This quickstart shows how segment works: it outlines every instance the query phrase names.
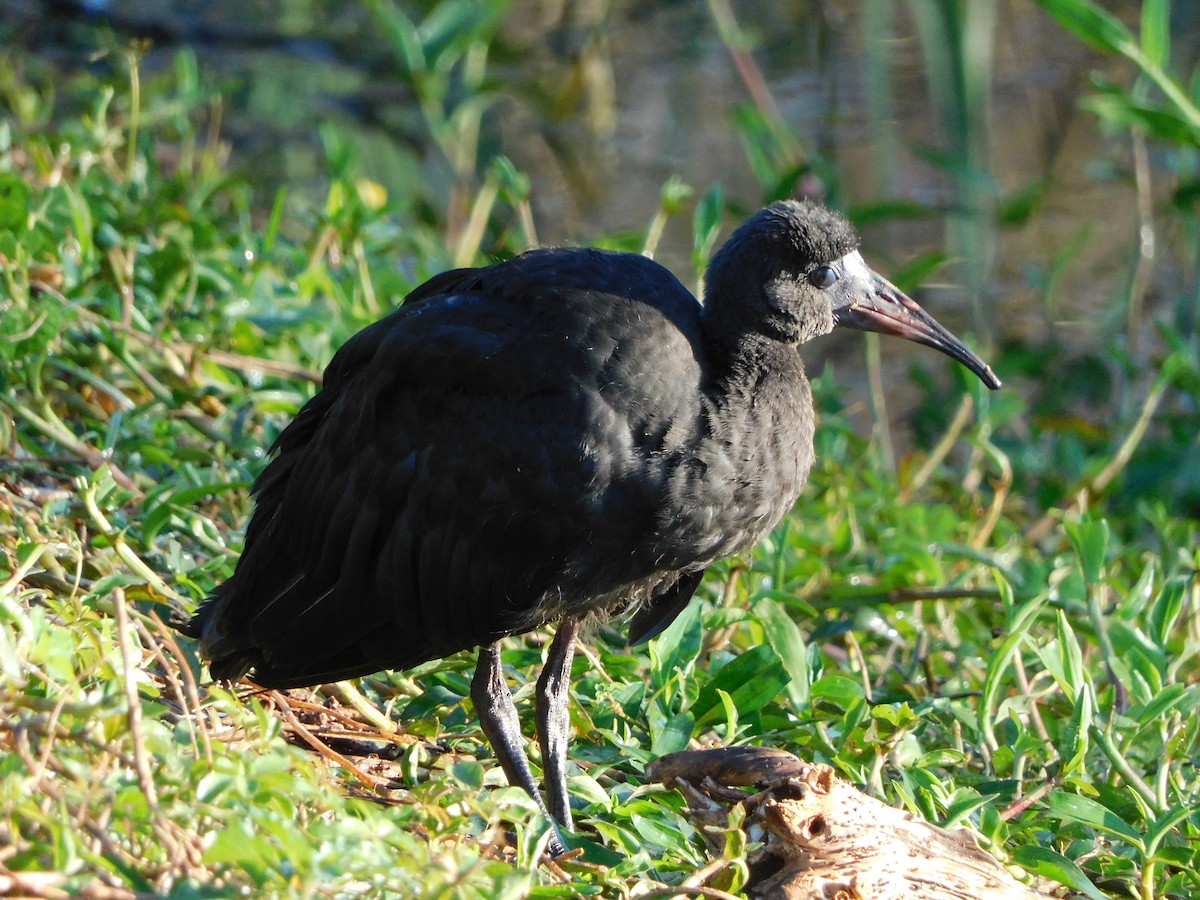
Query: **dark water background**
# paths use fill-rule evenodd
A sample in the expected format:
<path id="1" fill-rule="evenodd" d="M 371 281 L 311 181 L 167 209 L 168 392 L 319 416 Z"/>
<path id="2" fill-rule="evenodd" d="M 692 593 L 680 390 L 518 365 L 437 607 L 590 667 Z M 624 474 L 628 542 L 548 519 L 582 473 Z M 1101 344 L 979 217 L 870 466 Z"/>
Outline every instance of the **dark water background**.
<path id="1" fill-rule="evenodd" d="M 863 228 L 868 257 L 885 273 L 924 253 L 946 248 L 952 260 L 924 285 L 920 300 L 952 329 L 970 333 L 993 350 L 1005 343 L 1059 341 L 1072 352 L 1087 352 L 1121 330 L 1138 236 L 1131 142 L 1127 133 L 1107 135 L 1080 104 L 1098 75 L 1126 85 L 1134 76 L 1127 64 L 1088 49 L 1026 0 L 981 1 L 982 22 L 969 37 L 977 43 L 978 76 L 986 80 L 982 108 L 966 110 L 980 155 L 975 188 L 958 181 L 938 159 L 954 142 L 958 123 L 939 110 L 937 61 L 919 32 L 923 3 L 746 1 L 729 6 L 754 43 L 749 48 L 773 102 L 807 154 L 836 176 L 808 175 L 800 186 L 850 207 L 887 198 L 925 204 L 940 214 L 892 220 Z M 731 204 L 753 209 L 762 197 L 731 115 L 749 100 L 747 83 L 713 21 L 720 4 L 685 0 L 655 3 L 540 0 L 511 4 L 486 64 L 497 99 L 483 119 L 479 159 L 502 152 L 531 177 L 534 218 L 541 242 L 585 242 L 601 234 L 644 230 L 666 179 L 678 175 L 700 193 L 720 181 Z M 325 150 L 317 132 L 332 125 L 355 149 L 358 169 L 394 195 L 421 179 L 435 198 L 448 195 L 453 175 L 421 127 L 412 92 L 398 72 L 391 46 L 363 5 L 299 0 L 217 0 L 202 2 L 8 0 L 0 21 L 11 42 L 66 69 L 86 65 L 94 47 L 137 38 L 150 41 L 142 63 L 147 77 L 168 69 L 180 48 L 192 48 L 203 77 L 228 93 L 221 131 L 232 147 L 232 165 L 261 187 L 264 209 L 278 185 L 287 185 L 290 197 L 320 204 L 327 184 Z M 1147 312 L 1195 325 L 1194 240 L 1165 221 L 1157 232 Z M 1189 72 L 1200 43 L 1200 2 L 1174 3 L 1172 59 Z M 690 283 L 691 223 L 682 215 L 670 223 L 657 257 Z M 1176 159 L 1150 149 L 1152 202 L 1161 210 L 1177 185 Z M 838 357 L 838 378 L 861 383 L 858 337 L 817 349 Z M 1038 197 L 1028 215 L 1006 226 L 996 214 L 1010 199 L 1031 192 Z M 903 371 L 914 351 L 884 341 L 885 369 Z M 1139 3 L 1115 2 L 1108 7 L 1136 27 Z M 401 5 L 416 20 L 430 4 Z"/>

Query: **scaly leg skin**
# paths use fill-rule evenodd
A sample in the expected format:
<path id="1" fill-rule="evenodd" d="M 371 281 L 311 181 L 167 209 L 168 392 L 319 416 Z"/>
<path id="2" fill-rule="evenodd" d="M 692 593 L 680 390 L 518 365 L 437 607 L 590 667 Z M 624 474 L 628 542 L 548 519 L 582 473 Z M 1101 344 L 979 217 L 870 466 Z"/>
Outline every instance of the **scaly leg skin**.
<path id="1" fill-rule="evenodd" d="M 511 785 L 521 787 L 533 798 L 542 813 L 551 823 L 555 822 L 535 784 L 522 744 L 519 718 L 510 692 L 504 680 L 498 643 L 481 647 L 475 673 L 472 680 L 471 695 L 481 727 Z M 561 855 L 565 849 L 556 825 L 547 850 L 553 856 Z"/>
<path id="2" fill-rule="evenodd" d="M 547 656 L 547 660 L 538 681 L 536 693 L 536 722 L 542 753 L 547 804 L 554 817 L 565 830 L 572 831 L 573 826 L 566 781 L 567 753 L 570 724 L 568 706 L 571 668 L 579 625 L 577 620 L 565 620 L 560 624 Z"/>

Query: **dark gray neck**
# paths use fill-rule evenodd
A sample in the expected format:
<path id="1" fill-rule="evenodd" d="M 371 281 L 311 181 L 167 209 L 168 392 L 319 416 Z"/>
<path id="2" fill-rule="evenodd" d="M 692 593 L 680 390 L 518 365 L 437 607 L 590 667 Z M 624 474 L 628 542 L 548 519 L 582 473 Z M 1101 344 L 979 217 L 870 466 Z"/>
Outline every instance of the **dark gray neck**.
<path id="1" fill-rule="evenodd" d="M 771 320 L 760 315 L 755 297 L 732 298 L 727 294 L 713 294 L 714 285 L 710 283 L 701 318 L 704 337 L 715 381 L 714 388 L 740 396 L 752 395 L 762 388 L 764 382 L 776 379 L 805 381 L 796 342 L 786 333 L 772 327 Z"/>

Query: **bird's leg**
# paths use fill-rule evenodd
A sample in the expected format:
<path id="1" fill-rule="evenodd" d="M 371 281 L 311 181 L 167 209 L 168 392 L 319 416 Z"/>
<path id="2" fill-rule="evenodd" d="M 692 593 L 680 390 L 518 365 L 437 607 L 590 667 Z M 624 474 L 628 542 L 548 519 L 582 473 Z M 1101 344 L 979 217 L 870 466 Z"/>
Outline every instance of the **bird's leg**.
<path id="1" fill-rule="evenodd" d="M 490 743 L 510 784 L 522 788 L 533 798 L 542 814 L 553 823 L 554 819 L 549 812 L 535 783 L 523 748 L 518 713 L 503 675 L 498 643 L 480 647 L 476 670 L 472 680 L 471 695 L 482 730 Z M 551 855 L 559 855 L 565 850 L 556 829 L 548 848 Z"/>
<path id="2" fill-rule="evenodd" d="M 572 816 L 567 791 L 566 774 L 569 727 L 568 705 L 571 668 L 579 625 L 578 620 L 564 620 L 560 624 L 547 656 L 547 660 L 537 683 L 536 698 L 536 723 L 542 752 L 545 786 L 548 806 L 555 819 L 567 830 L 573 830 Z"/>

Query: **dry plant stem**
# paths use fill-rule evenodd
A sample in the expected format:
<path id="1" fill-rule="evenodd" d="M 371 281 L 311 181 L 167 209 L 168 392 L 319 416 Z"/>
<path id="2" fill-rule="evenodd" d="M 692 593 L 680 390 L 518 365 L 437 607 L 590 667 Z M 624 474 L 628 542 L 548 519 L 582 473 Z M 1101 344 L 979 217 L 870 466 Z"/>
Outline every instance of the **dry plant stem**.
<path id="1" fill-rule="evenodd" d="M 318 235 L 308 259 L 308 269 L 313 269 L 317 268 L 321 260 L 330 249 L 335 237 L 335 232 L 332 225 L 326 225 L 318 234 Z"/>
<path id="2" fill-rule="evenodd" d="M 861 593 L 854 596 L 855 600 L 861 602 L 883 602 L 891 604 L 915 603 L 924 600 L 943 601 L 965 599 L 999 599 L 1000 593 L 998 589 L 982 588 L 896 588 L 876 593 Z M 818 608 L 824 608 L 824 604 L 820 604 Z"/>
<path id="3" fill-rule="evenodd" d="M 1170 379 L 1160 378 L 1154 385 L 1148 395 L 1138 419 L 1113 459 L 1095 476 L 1089 487 L 1092 493 L 1102 493 L 1129 462 L 1144 436 L 1153 417 L 1170 383 Z"/>
<path id="4" fill-rule="evenodd" d="M 32 553 L 23 563 L 16 567 L 9 579 L 0 586 L 0 595 L 8 595 L 14 592 L 18 585 L 26 581 L 31 569 L 38 565 L 42 558 L 42 553 Z"/>
<path id="5" fill-rule="evenodd" d="M 368 312 L 374 317 L 378 318 L 382 311 L 379 305 L 371 277 L 369 264 L 361 238 L 356 238 L 352 245 L 352 253 L 357 265 L 360 285 Z"/>
<path id="6" fill-rule="evenodd" d="M 723 858 L 717 858 L 692 874 L 681 883 L 680 888 L 690 889 L 704 885 L 716 875 L 728 866 L 730 860 Z"/>
<path id="7" fill-rule="evenodd" d="M 475 860 L 468 866 L 461 870 L 456 878 L 442 889 L 442 895 L 447 896 L 455 896 L 456 890 L 460 887 L 483 865 L 494 860 L 497 856 L 496 852 L 499 846 L 499 838 L 493 838 L 488 844 L 484 845 Z"/>
<path id="8" fill-rule="evenodd" d="M 486 178 L 472 204 L 468 219 L 457 241 L 454 258 L 454 266 L 459 268 L 471 265 L 476 259 L 486 226 L 499 192 L 499 181 L 494 176 Z"/>
<path id="9" fill-rule="evenodd" d="M 669 217 L 664 207 L 660 207 L 651 221 L 643 241 L 642 254 L 648 258 L 653 259 L 665 229 Z"/>
<path id="10" fill-rule="evenodd" d="M 879 334 L 867 333 L 865 347 L 871 409 L 874 422 L 874 431 L 878 438 L 879 450 L 885 469 L 894 476 L 896 469 L 895 456 L 888 415 L 884 388 L 879 338 Z"/>
<path id="11" fill-rule="evenodd" d="M 709 5 L 713 19 L 717 26 L 720 38 L 730 53 L 742 81 L 756 106 L 775 122 L 780 123 L 783 119 L 765 78 L 750 53 L 746 51 L 742 45 L 744 41 L 741 29 L 737 21 L 732 7 L 728 0 L 710 0 Z"/>
<path id="12" fill-rule="evenodd" d="M 135 620 L 134 625 L 145 647 L 152 648 L 152 653 L 148 661 L 143 662 L 144 667 L 157 663 L 161 668 L 161 680 L 165 681 L 171 692 L 180 711 L 180 717 L 187 727 L 189 739 L 195 756 L 200 756 L 200 748 L 197 736 L 196 721 L 189 707 L 183 684 L 178 671 L 179 667 L 169 660 L 164 648 L 165 644 L 155 640 L 146 627 L 139 621 Z"/>
<path id="13" fill-rule="evenodd" d="M 1112 459 L 1090 482 L 1069 493 L 1084 499 L 1092 494 L 1101 493 L 1127 465 L 1144 436 L 1171 380 L 1160 377 L 1148 394 L 1138 418 Z M 1048 512 L 1026 532 L 1026 540 L 1036 543 L 1047 535 L 1056 521 L 1055 511 Z M 1067 509 L 1080 507 L 1082 500 L 1078 499 Z"/>
<path id="14" fill-rule="evenodd" d="M 905 504 L 913 495 L 921 489 L 948 455 L 964 429 L 969 422 L 973 412 L 973 397 L 965 393 L 951 421 L 940 440 L 922 465 L 898 494 L 898 501 Z"/>
<path id="15" fill-rule="evenodd" d="M 995 457 L 1001 468 L 999 479 L 993 482 L 994 497 L 983 523 L 970 540 L 970 546 L 978 550 L 983 548 L 986 544 L 999 521 L 1003 511 L 1003 507 L 1013 483 L 1013 470 L 1007 456 L 1000 454 Z"/>
<path id="16" fill-rule="evenodd" d="M 172 343 L 169 348 L 179 351 L 184 359 L 203 359 L 222 366 L 242 371 L 254 371 L 287 379 L 307 381 L 319 385 L 323 379 L 321 374 L 306 367 L 244 355 L 214 348 L 204 350 Z"/>
<path id="17" fill-rule="evenodd" d="M 525 249 L 537 248 L 538 240 L 531 204 L 528 199 L 521 199 L 517 205 L 518 218 L 524 235 Z"/>
<path id="18" fill-rule="evenodd" d="M 182 673 L 187 701 L 186 707 L 193 730 L 199 733 L 206 761 L 211 765 L 213 761 L 212 750 L 207 728 L 198 727 L 203 721 L 202 709 L 199 697 L 198 685 L 194 675 L 171 629 L 167 628 L 156 613 L 151 612 L 150 617 L 161 639 L 170 651 L 177 663 L 175 669 Z"/>
<path id="19" fill-rule="evenodd" d="M 577 639 L 576 646 L 576 653 L 586 658 L 589 663 L 589 671 L 595 673 L 604 681 L 609 684 L 615 684 L 615 679 L 605 671 L 601 662 L 595 652 L 583 641 Z"/>
<path id="20" fill-rule="evenodd" d="M 191 344 L 167 341 L 120 322 L 112 320 L 81 307 L 76 307 L 74 311 L 80 318 L 97 325 L 101 325 L 141 341 L 154 349 L 171 351 L 190 365 L 200 359 L 240 371 L 254 371 L 283 378 L 306 381 L 317 384 L 321 383 L 323 377 L 320 373 L 305 367 L 213 348 L 202 350 Z M 50 292 L 65 305 L 69 303 L 62 294 Z"/>
<path id="21" fill-rule="evenodd" d="M 702 638 L 702 654 L 709 655 L 718 652 L 727 644 L 738 626 L 734 625 L 708 632 Z M 731 569 L 729 577 L 724 586 L 720 608 L 731 608 L 736 602 L 742 570 L 741 566 L 736 566 Z"/>
<path id="22" fill-rule="evenodd" d="M 1141 413 L 1114 456 L 1104 468 L 1087 484 L 1071 492 L 1078 499 L 1066 509 L 1079 508 L 1092 493 L 1102 493 L 1129 463 L 1146 432 L 1170 383 L 1170 378 L 1159 378 L 1142 404 Z M 1050 510 L 1024 534 L 1027 541 L 1041 541 L 1055 524 L 1055 510 Z"/>
<path id="23" fill-rule="evenodd" d="M 317 713 L 321 715 L 330 717 L 346 728 L 345 734 L 361 736 L 372 735 L 380 735 L 379 731 L 363 721 L 343 714 L 336 709 L 328 707 L 322 704 L 293 697 L 288 697 L 289 707 Z M 381 735 L 385 739 L 393 739 L 396 735 L 390 733 Z"/>
<path id="24" fill-rule="evenodd" d="M 287 699 L 278 692 L 272 690 L 264 693 L 280 712 L 291 728 L 318 753 L 341 766 L 357 778 L 365 786 L 374 790 L 387 784 L 386 780 L 369 775 L 344 756 L 331 748 L 317 737 L 305 726 L 297 718 L 291 710 Z"/>
<path id="25" fill-rule="evenodd" d="M 642 900 L 648 900 L 660 898 L 684 898 L 697 896 L 714 900 L 742 900 L 739 896 L 714 888 L 703 886 L 675 887 L 666 886 L 636 895 Z"/>
<path id="26" fill-rule="evenodd" d="M 127 475 L 100 451 L 76 438 L 74 434 L 54 416 L 53 411 L 48 408 L 43 410 L 44 415 L 40 415 L 22 404 L 10 399 L 5 393 L 0 392 L 0 403 L 7 407 L 14 413 L 46 437 L 86 460 L 88 466 L 96 470 L 107 465 L 115 482 L 138 497 L 142 497 L 142 492 L 128 475 Z"/>
<path id="27" fill-rule="evenodd" d="M 39 783 L 43 778 L 51 760 L 56 740 L 59 719 L 64 709 L 65 697 L 57 702 L 42 730 L 45 739 L 35 767 L 30 767 L 30 776 L 35 783 Z"/>
<path id="28" fill-rule="evenodd" d="M 19 343 L 34 336 L 48 317 L 48 312 L 42 312 L 29 327 L 20 332 L 11 335 L 6 338 L 7 341 L 13 343 Z M 38 284 L 37 286 L 40 290 L 42 286 Z"/>
<path id="29" fill-rule="evenodd" d="M 140 786 L 150 808 L 157 809 L 158 799 L 144 743 L 142 727 L 142 709 L 135 681 L 135 671 L 127 605 L 124 589 L 117 587 L 113 593 L 115 603 L 119 646 L 122 662 L 124 692 L 127 701 L 129 726 L 133 744 L 135 766 Z"/>
<path id="30" fill-rule="evenodd" d="M 67 900 L 71 895 L 60 887 L 68 878 L 65 874 L 47 871 L 10 871 L 0 866 L 0 895 L 30 898 L 41 898 L 41 900 Z"/>
<path id="31" fill-rule="evenodd" d="M 1134 127 L 1131 132 L 1138 216 L 1138 257 L 1130 284 L 1127 317 L 1127 341 L 1130 354 L 1136 357 L 1139 347 L 1140 329 L 1145 294 L 1149 285 L 1154 265 L 1156 241 L 1153 220 L 1153 205 L 1150 167 L 1144 131 Z"/>
<path id="32" fill-rule="evenodd" d="M 109 523 L 96 503 L 94 490 L 90 487 L 86 487 L 82 492 L 84 506 L 97 529 L 108 538 L 118 556 L 131 570 L 162 595 L 180 601 L 187 600 L 169 586 L 128 546 L 121 533 Z"/>
<path id="33" fill-rule="evenodd" d="M 861 679 L 865 697 L 869 700 L 872 695 L 872 687 L 870 681 L 869 669 L 860 644 L 852 631 L 847 631 L 845 637 L 848 652 L 853 665 Z"/>
<path id="34" fill-rule="evenodd" d="M 1050 737 L 1040 713 L 1037 702 L 1031 695 L 1031 688 L 1021 656 L 1018 652 L 1013 658 L 1014 671 L 1021 691 L 1030 701 L 1030 716 L 1034 724 L 1036 732 L 1042 740 L 1049 741 Z"/>
<path id="35" fill-rule="evenodd" d="M 114 842 L 107 832 L 105 822 L 97 821 L 96 817 L 90 815 L 86 799 L 79 801 L 77 795 L 69 797 L 62 787 L 62 783 L 70 783 L 81 789 L 85 787 L 76 775 L 55 761 L 50 767 L 58 778 L 40 778 L 35 789 L 56 807 L 71 813 L 73 803 L 80 803 L 73 818 L 79 830 L 88 833 L 95 842 L 95 846 L 109 859 L 119 861 L 124 865 L 131 866 L 137 862 L 129 852 Z M 24 740 L 18 739 L 15 749 L 27 765 L 28 746 Z M 98 758 L 103 759 L 103 748 L 98 746 Z"/>
<path id="36" fill-rule="evenodd" d="M 136 50 L 128 50 L 130 99 L 129 130 L 126 148 L 126 159 L 124 169 L 124 176 L 127 183 L 133 181 L 138 155 L 138 137 L 140 117 L 140 83 L 139 60 Z"/>
<path id="37" fill-rule="evenodd" d="M 78 576 L 70 583 L 47 572 L 30 572 L 21 580 L 28 586 L 56 592 L 64 595 L 73 601 L 78 590 L 89 591 L 94 587 L 94 581 Z M 82 560 L 76 571 L 82 571 Z M 16 582 L 13 583 L 14 590 Z M 1 594 L 4 589 L 0 589 Z"/>
<path id="38" fill-rule="evenodd" d="M 1047 781 L 1032 791 L 1010 805 L 999 814 L 1002 821 L 1009 821 L 1024 812 L 1052 791 L 1056 786 L 1055 781 Z"/>

